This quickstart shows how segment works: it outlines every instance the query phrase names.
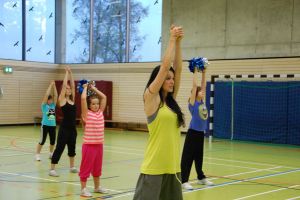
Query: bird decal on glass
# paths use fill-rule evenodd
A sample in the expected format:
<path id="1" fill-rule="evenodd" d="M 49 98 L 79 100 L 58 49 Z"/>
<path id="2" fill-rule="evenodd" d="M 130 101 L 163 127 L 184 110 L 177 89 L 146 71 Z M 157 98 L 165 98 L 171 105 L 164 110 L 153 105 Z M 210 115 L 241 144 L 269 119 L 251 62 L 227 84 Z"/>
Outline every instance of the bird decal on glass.
<path id="1" fill-rule="evenodd" d="M 158 44 L 162 43 L 161 42 L 161 36 L 158 41 Z"/>
<path id="2" fill-rule="evenodd" d="M 51 51 L 52 50 L 48 51 L 46 55 L 51 55 Z"/>
<path id="3" fill-rule="evenodd" d="M 14 42 L 14 47 L 18 46 L 19 42 L 18 40 L 15 44 Z"/>
<path id="4" fill-rule="evenodd" d="M 73 14 L 75 14 L 77 12 L 78 8 L 77 6 L 75 9 L 74 7 Z"/>
<path id="5" fill-rule="evenodd" d="M 139 23 L 141 20 L 140 21 L 141 17 L 139 16 L 136 22 L 137 23 Z"/>
<path id="6" fill-rule="evenodd" d="M 137 51 L 136 50 L 136 44 L 133 49 L 133 52 Z"/>
<path id="7" fill-rule="evenodd" d="M 87 18 L 85 18 L 82 23 L 85 24 L 87 23 Z"/>

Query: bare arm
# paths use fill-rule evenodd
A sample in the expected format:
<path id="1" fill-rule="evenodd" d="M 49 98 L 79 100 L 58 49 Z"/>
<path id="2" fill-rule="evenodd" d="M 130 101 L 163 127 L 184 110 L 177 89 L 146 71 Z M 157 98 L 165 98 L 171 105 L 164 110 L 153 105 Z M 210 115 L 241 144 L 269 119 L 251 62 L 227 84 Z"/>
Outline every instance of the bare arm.
<path id="1" fill-rule="evenodd" d="M 87 84 L 85 84 L 83 85 L 84 89 L 81 95 L 81 116 L 84 122 L 85 122 L 86 116 L 88 111 L 87 100 Z"/>
<path id="2" fill-rule="evenodd" d="M 157 95 L 166 77 L 171 66 L 171 61 L 174 50 L 176 38 L 175 31 L 175 27 L 172 26 L 170 31 L 171 35 L 166 51 L 163 58 L 159 72 L 154 81 L 153 81 L 145 92 L 144 98 L 145 96 L 145 102 L 147 99 Z"/>
<path id="3" fill-rule="evenodd" d="M 71 69 L 68 67 L 68 70 L 70 78 L 70 84 L 72 96 L 72 100 L 75 104 L 75 83 Z"/>
<path id="4" fill-rule="evenodd" d="M 57 89 L 55 83 L 55 81 L 53 81 L 53 87 L 52 85 L 53 89 L 53 92 L 54 94 L 53 98 L 53 102 L 56 106 L 57 103 L 58 95 Z"/>
<path id="5" fill-rule="evenodd" d="M 68 79 L 68 73 L 69 73 L 67 69 L 66 68 L 65 76 L 63 82 L 62 88 L 58 99 L 60 107 L 61 106 L 63 106 L 65 104 L 66 100 L 65 96 L 66 92 L 66 90 Z"/>
<path id="6" fill-rule="evenodd" d="M 50 95 L 53 83 L 52 80 L 49 85 L 43 98 L 43 99 L 42 103 L 45 104 L 47 103 L 48 97 Z"/>
<path id="7" fill-rule="evenodd" d="M 106 95 L 97 89 L 96 87 L 92 86 L 91 87 L 91 88 L 97 95 L 100 99 L 100 110 L 103 111 L 104 111 L 107 103 L 107 99 Z"/>
<path id="8" fill-rule="evenodd" d="M 203 102 L 207 101 L 206 100 L 206 70 L 205 68 L 202 72 L 201 87 L 201 91 L 203 94 Z"/>
<path id="9" fill-rule="evenodd" d="M 193 76 L 193 80 L 192 89 L 190 97 L 189 102 L 191 105 L 194 105 L 196 96 L 197 88 L 197 83 L 198 85 L 197 80 L 198 72 L 196 68 L 194 70 Z"/>
<path id="10" fill-rule="evenodd" d="M 182 66 L 182 62 L 181 45 L 181 41 L 183 37 L 184 33 L 183 34 L 183 29 L 180 27 L 178 27 L 177 32 L 177 38 L 175 48 L 174 66 L 175 73 L 174 84 L 174 91 L 173 96 L 175 100 L 178 93 L 180 85 L 181 78 Z"/>
<path id="11" fill-rule="evenodd" d="M 160 103 L 159 91 L 167 76 L 170 68 L 171 66 L 172 56 L 174 52 L 175 45 L 176 39 L 176 30 L 174 25 L 172 25 L 170 31 L 170 37 L 169 42 L 162 61 L 161 66 L 157 75 L 155 79 L 146 90 L 144 94 L 144 106 L 145 114 L 148 116 L 152 115 L 157 109 Z"/>

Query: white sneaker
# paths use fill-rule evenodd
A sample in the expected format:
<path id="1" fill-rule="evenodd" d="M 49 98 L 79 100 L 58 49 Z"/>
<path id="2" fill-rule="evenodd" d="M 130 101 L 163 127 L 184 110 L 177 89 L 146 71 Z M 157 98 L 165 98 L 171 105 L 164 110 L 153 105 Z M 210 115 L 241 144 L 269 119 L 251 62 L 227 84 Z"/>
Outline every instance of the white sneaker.
<path id="1" fill-rule="evenodd" d="M 198 180 L 198 184 L 210 186 L 214 185 L 214 183 L 210 181 L 209 182 L 206 178 L 202 178 L 204 179 Z"/>
<path id="2" fill-rule="evenodd" d="M 97 193 L 107 194 L 108 192 L 108 190 L 104 188 L 100 187 L 96 188 L 98 189 L 94 189 L 94 192 Z"/>
<path id="3" fill-rule="evenodd" d="M 81 191 L 81 196 L 88 197 L 92 197 L 92 195 L 87 188 L 83 188 Z"/>
<path id="4" fill-rule="evenodd" d="M 59 176 L 55 170 L 50 170 L 49 172 L 49 176 L 58 177 Z"/>
<path id="5" fill-rule="evenodd" d="M 35 157 L 36 162 L 37 161 L 41 161 L 40 154 L 36 154 Z"/>
<path id="6" fill-rule="evenodd" d="M 70 173 L 78 173 L 78 169 L 77 171 L 76 167 L 72 167 L 71 169 L 70 167 Z"/>
<path id="7" fill-rule="evenodd" d="M 192 185 L 190 183 L 186 182 L 182 184 L 182 188 L 186 190 L 193 190 L 194 189 Z"/>
<path id="8" fill-rule="evenodd" d="M 52 154 L 50 151 L 49 155 L 49 159 L 52 159 L 53 152 Z"/>

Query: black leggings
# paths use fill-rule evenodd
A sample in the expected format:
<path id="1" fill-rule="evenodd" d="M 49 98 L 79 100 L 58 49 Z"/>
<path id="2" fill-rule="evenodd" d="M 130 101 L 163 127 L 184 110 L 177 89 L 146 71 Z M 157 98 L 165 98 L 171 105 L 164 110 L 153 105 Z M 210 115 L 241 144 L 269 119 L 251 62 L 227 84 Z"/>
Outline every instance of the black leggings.
<path id="1" fill-rule="evenodd" d="M 56 134 L 56 126 L 48 126 L 44 125 L 40 128 L 42 129 L 41 131 L 41 135 L 39 144 L 41 145 L 45 145 L 44 144 L 46 140 L 48 132 L 49 133 L 50 143 L 50 145 L 54 145 L 55 144 Z"/>
<path id="2" fill-rule="evenodd" d="M 68 155 L 69 157 L 73 157 L 76 155 L 75 150 L 76 146 L 76 142 L 77 134 L 76 127 L 60 127 L 58 134 L 57 143 L 56 147 L 53 154 L 51 161 L 52 164 L 57 164 L 60 159 L 66 145 L 67 145 L 68 149 Z"/>
<path id="3" fill-rule="evenodd" d="M 203 157 L 204 137 L 204 132 L 202 131 L 197 131 L 190 129 L 189 129 L 186 136 L 182 155 L 181 163 L 181 167 L 182 183 L 188 182 L 192 165 L 193 161 L 195 161 L 195 166 L 198 180 L 200 180 L 204 178 L 206 178 L 202 170 L 203 161 Z"/>

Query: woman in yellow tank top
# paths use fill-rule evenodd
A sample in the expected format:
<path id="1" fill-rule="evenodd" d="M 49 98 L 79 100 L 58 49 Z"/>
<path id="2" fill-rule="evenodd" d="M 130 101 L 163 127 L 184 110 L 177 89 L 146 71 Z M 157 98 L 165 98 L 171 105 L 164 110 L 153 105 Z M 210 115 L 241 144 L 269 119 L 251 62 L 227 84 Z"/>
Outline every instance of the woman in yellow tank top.
<path id="1" fill-rule="evenodd" d="M 184 34 L 182 28 L 172 25 L 170 29 L 170 39 L 161 65 L 154 68 L 152 72 L 144 93 L 144 108 L 148 122 L 149 138 L 145 153 L 145 157 L 141 167 L 141 173 L 138 180 L 134 197 L 134 200 L 183 200 L 180 179 L 180 126 L 184 125 L 184 117 L 179 106 L 175 100 L 179 89 L 182 68 L 181 41 Z M 173 64 L 173 69 L 171 65 L 174 52 L 175 52 Z"/>

